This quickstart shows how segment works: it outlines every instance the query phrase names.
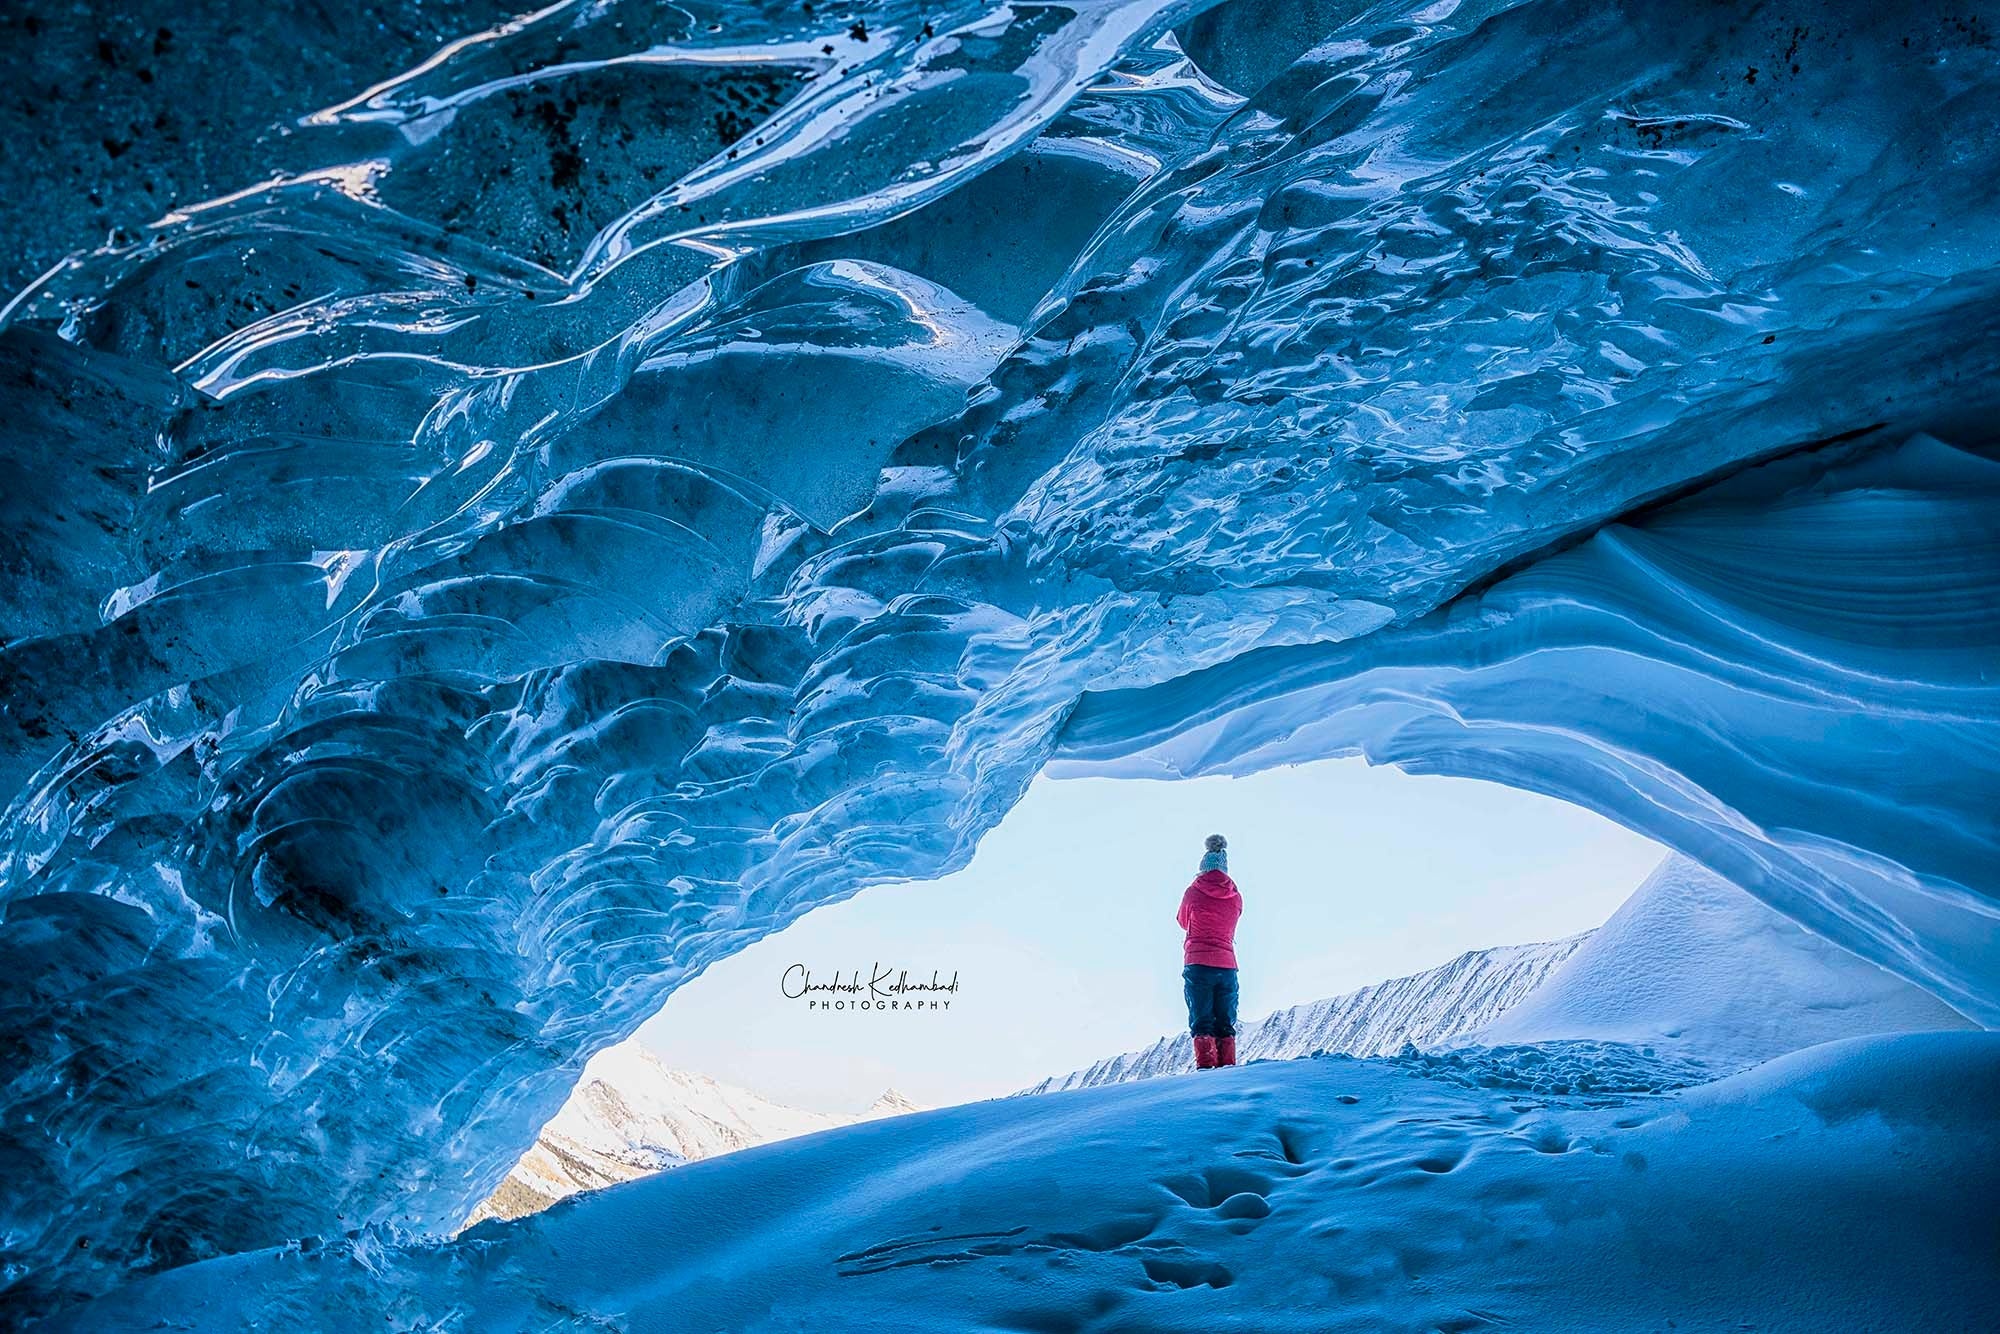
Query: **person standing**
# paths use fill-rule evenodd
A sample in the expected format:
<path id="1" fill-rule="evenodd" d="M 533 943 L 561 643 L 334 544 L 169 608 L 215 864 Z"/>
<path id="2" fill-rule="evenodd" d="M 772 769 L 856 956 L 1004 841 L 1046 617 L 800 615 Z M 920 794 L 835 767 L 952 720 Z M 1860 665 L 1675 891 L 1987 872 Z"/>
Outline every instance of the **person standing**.
<path id="1" fill-rule="evenodd" d="M 1208 836 L 1198 874 L 1183 894 L 1176 922 L 1187 932 L 1184 945 L 1184 991 L 1198 1069 L 1236 1065 L 1235 1037 L 1238 994 L 1238 964 L 1233 947 L 1234 931 L 1243 911 L 1240 891 L 1227 872 L 1227 841 L 1220 833 Z"/>

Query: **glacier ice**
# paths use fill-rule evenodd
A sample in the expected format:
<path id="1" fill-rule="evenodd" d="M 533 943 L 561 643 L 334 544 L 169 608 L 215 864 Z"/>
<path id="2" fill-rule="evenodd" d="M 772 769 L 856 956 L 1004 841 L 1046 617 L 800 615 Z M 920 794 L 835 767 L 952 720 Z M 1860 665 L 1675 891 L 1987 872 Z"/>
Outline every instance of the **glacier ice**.
<path id="1" fill-rule="evenodd" d="M 0 334 L 0 842 L 5 1300 L 17 1310 L 109 1289 L 130 1273 L 365 1226 L 444 1231 L 493 1188 L 593 1052 L 627 1034 L 680 980 L 803 912 L 877 882 L 953 870 L 1039 770 L 1217 772 L 1340 752 L 1536 787 L 1591 805 L 1711 865 L 1789 915 L 1989 1024 L 2000 1017 L 2000 550 L 1994 437 L 1998 54 L 1983 25 L 1861 0 L 1712 5 L 1476 0 L 1329 7 L 1316 0 L 803 9 L 735 1 L 674 6 L 556 3 L 284 126 L 277 173 L 62 263 L 8 304 Z"/>
<path id="2" fill-rule="evenodd" d="M 1594 807 L 1695 856 L 1821 934 L 1929 988 L 1964 1014 L 1992 1023 L 1996 907 L 1988 886 L 2000 843 L 1994 807 L 1976 798 L 2000 741 L 1993 674 L 2000 655 L 1999 463 L 1920 436 L 1852 459 L 1803 458 L 1773 463 L 1611 525 L 1430 615 L 1361 639 L 1268 649 L 1163 684 L 1087 695 L 1065 729 L 1057 771 L 1191 774 L 1240 771 L 1338 753 L 1532 788 Z"/>

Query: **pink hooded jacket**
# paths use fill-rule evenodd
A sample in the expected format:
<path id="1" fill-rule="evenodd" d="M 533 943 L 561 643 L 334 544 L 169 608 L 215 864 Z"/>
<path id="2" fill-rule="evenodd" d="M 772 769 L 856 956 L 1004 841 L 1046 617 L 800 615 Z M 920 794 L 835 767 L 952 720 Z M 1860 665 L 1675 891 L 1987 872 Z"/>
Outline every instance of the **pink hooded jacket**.
<path id="1" fill-rule="evenodd" d="M 1234 969 L 1238 967 L 1233 948 L 1233 934 L 1242 912 L 1242 899 L 1233 881 L 1225 871 L 1211 870 L 1202 872 L 1185 891 L 1177 917 L 1178 924 L 1187 932 L 1184 950 L 1184 963 Z"/>

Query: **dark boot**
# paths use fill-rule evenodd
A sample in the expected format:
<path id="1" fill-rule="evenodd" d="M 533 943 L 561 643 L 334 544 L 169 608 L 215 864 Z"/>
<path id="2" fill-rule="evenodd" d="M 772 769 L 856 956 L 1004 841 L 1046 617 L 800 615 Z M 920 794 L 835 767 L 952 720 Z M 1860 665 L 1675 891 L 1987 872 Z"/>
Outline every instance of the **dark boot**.
<path id="1" fill-rule="evenodd" d="M 1223 1067 L 1236 1066 L 1236 1038 L 1232 1035 L 1215 1039 L 1216 1057 L 1215 1064 Z"/>
<path id="2" fill-rule="evenodd" d="M 1193 1041 L 1197 1069 L 1214 1069 L 1218 1063 L 1218 1048 L 1217 1039 L 1209 1035 L 1199 1034 L 1193 1036 Z"/>

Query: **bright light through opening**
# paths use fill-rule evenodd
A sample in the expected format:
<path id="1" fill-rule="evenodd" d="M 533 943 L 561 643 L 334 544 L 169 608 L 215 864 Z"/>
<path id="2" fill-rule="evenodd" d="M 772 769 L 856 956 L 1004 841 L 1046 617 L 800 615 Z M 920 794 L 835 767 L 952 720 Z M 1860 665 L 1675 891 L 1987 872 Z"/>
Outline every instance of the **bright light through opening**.
<path id="1" fill-rule="evenodd" d="M 678 992 L 639 1035 L 670 1067 L 698 1071 L 800 1108 L 857 1111 L 890 1086 L 929 1106 L 1001 1095 L 1183 1030 L 1180 937 L 1173 915 L 1210 832 L 1225 832 L 1246 908 L 1238 933 L 1243 1020 L 1439 965 L 1467 950 L 1555 939 L 1600 925 L 1662 858 L 1658 845 L 1574 805 L 1493 784 L 1410 774 L 1338 759 L 1235 779 L 1038 781 L 959 873 L 938 881 L 874 887 L 720 962 Z M 818 1011 L 781 993 L 781 976 L 800 963 L 819 980 L 876 966 L 959 975 L 949 1012 Z"/>

